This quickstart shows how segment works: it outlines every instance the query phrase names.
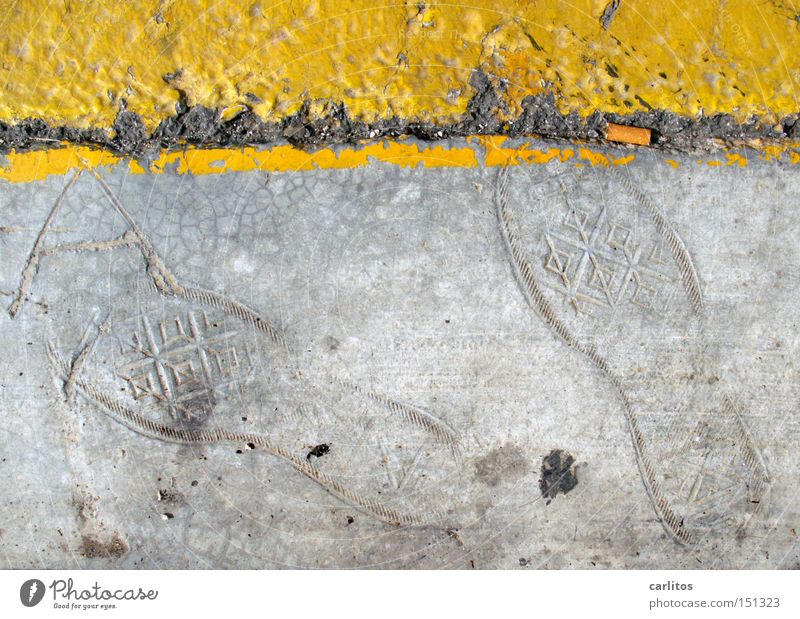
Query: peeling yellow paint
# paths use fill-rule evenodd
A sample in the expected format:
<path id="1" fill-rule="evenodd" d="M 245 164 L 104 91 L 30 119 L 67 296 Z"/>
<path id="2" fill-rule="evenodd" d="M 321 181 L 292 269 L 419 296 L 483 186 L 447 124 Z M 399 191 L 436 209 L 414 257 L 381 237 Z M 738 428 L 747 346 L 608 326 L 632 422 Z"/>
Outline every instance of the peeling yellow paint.
<path id="1" fill-rule="evenodd" d="M 747 167 L 748 160 L 739 153 L 726 153 L 727 165 L 730 166 Z"/>
<path id="2" fill-rule="evenodd" d="M 20 153 L 12 152 L 4 157 L 5 161 L 0 163 L 0 179 L 12 182 L 23 182 L 43 180 L 52 175 L 63 175 L 77 168 L 95 168 L 114 165 L 120 162 L 119 157 L 104 151 L 83 147 L 70 145 L 61 148 Z"/>
<path id="3" fill-rule="evenodd" d="M 432 168 L 441 167 L 476 167 L 478 163 L 474 149 L 468 147 L 460 148 L 448 148 L 441 146 L 420 147 L 415 144 L 396 142 L 385 142 L 357 147 L 339 149 L 325 148 L 312 152 L 307 152 L 289 145 L 284 145 L 262 150 L 253 148 L 233 149 L 188 149 L 184 151 L 164 153 L 150 165 L 150 172 L 159 173 L 172 165 L 179 174 L 218 174 L 236 171 L 265 170 L 275 172 L 281 172 L 320 169 L 337 169 L 361 167 L 375 160 L 404 167 L 414 167 L 421 165 Z"/>
<path id="4" fill-rule="evenodd" d="M 580 157 L 592 165 L 607 166 L 613 162 L 605 154 L 592 151 L 587 148 L 580 148 L 579 153 Z"/>
<path id="5" fill-rule="evenodd" d="M 66 2 L 23 2 L 0 0 L 0 84 L 0 121 L 17 121 L 29 117 L 80 127 L 110 127 L 122 106 L 141 115 L 150 131 L 172 113 L 180 99 L 222 110 L 227 119 L 248 108 L 266 120 L 280 120 L 309 100 L 320 109 L 327 102 L 344 103 L 352 115 L 368 121 L 391 116 L 448 123 L 464 114 L 474 91 L 469 81 L 475 68 L 482 68 L 500 89 L 504 105 L 501 116 L 515 116 L 525 95 L 552 91 L 559 110 L 587 115 L 595 111 L 627 113 L 652 107 L 686 115 L 731 113 L 740 121 L 756 113 L 771 122 L 799 110 L 800 54 L 795 53 L 800 35 L 796 2 L 741 0 L 697 0 L 693 2 L 622 2 L 607 30 L 598 22 L 608 0 L 538 0 L 474 0 L 470 3 L 352 0 L 289 0 L 272 4 L 261 0 L 166 0 Z"/>
<path id="6" fill-rule="evenodd" d="M 270 148 L 187 148 L 180 151 L 165 151 L 148 163 L 113 154 L 103 150 L 65 143 L 59 148 L 38 151 L 12 152 L 0 159 L 0 179 L 9 182 L 41 181 L 52 175 L 63 175 L 79 168 L 89 169 L 126 165 L 130 174 L 161 174 L 169 170 L 181 174 L 205 175 L 252 171 L 287 172 L 320 169 L 346 169 L 362 167 L 377 161 L 402 167 L 457 168 L 494 167 L 512 165 L 542 165 L 553 161 L 568 162 L 576 166 L 625 166 L 635 161 L 636 153 L 615 157 L 584 146 L 566 147 L 539 147 L 535 141 L 520 142 L 497 136 L 470 136 L 464 146 L 437 144 L 422 144 L 404 141 L 385 141 L 365 145 L 319 149 L 311 152 L 289 145 L 283 145 Z M 781 146 L 769 146 L 758 153 L 760 159 L 800 165 L 800 143 Z M 749 161 L 739 152 L 724 152 L 725 159 L 697 160 L 697 165 L 745 167 Z M 680 164 L 671 158 L 664 161 L 675 170 Z"/>
<path id="7" fill-rule="evenodd" d="M 485 149 L 484 163 L 488 166 L 494 166 L 517 165 L 522 163 L 533 164 L 543 164 L 558 159 L 563 162 L 572 158 L 576 154 L 573 148 L 546 148 L 542 150 L 534 148 L 528 143 L 520 147 L 503 147 L 508 138 L 493 136 L 478 136 L 473 140 Z"/>
<path id="8" fill-rule="evenodd" d="M 758 158 L 767 161 L 788 161 L 793 164 L 797 163 L 800 156 L 800 142 L 793 142 L 789 143 L 764 145 L 761 149 Z"/>
<path id="9" fill-rule="evenodd" d="M 11 152 L 0 165 L 0 178 L 13 183 L 42 180 L 52 175 L 63 175 L 76 168 L 95 168 L 125 163 L 131 174 L 160 174 L 170 169 L 179 174 L 207 175 L 258 170 L 273 172 L 284 172 L 320 169 L 341 169 L 362 167 L 376 161 L 403 167 L 446 167 L 473 168 L 480 165 L 491 166 L 530 164 L 544 164 L 556 159 L 564 162 L 573 159 L 577 163 L 588 163 L 592 165 L 625 165 L 634 160 L 635 155 L 609 159 L 606 155 L 587 148 L 579 148 L 577 154 L 574 148 L 536 148 L 529 142 L 519 146 L 505 147 L 505 137 L 472 136 L 465 146 L 425 145 L 410 142 L 388 141 L 360 146 L 325 148 L 311 152 L 287 145 L 263 149 L 248 147 L 236 149 L 217 148 L 213 149 L 189 148 L 178 151 L 166 151 L 144 167 L 142 162 L 111 154 L 105 151 L 64 143 L 61 148 L 39 151 Z"/>
<path id="10" fill-rule="evenodd" d="M 311 152 L 287 145 L 278 146 L 267 149 L 246 148 L 236 149 L 210 149 L 190 148 L 180 151 L 164 152 L 145 168 L 137 160 L 130 160 L 99 150 L 66 144 L 60 148 L 43 151 L 13 152 L 7 155 L 5 164 L 0 165 L 0 178 L 12 182 L 41 180 L 50 175 L 62 175 L 77 167 L 92 168 L 114 165 L 126 160 L 132 174 L 162 173 L 169 168 L 180 174 L 197 174 L 201 175 L 258 170 L 281 172 L 320 169 L 339 169 L 362 167 L 374 161 L 394 164 L 401 167 L 454 167 L 471 168 L 479 165 L 478 151 L 471 146 L 447 147 L 441 145 L 421 146 L 415 143 L 391 141 L 361 146 L 341 148 L 325 148 Z M 567 161 L 576 154 L 572 148 L 547 148 L 542 150 L 531 147 L 530 143 L 517 147 L 503 147 L 506 138 L 477 136 L 468 140 L 484 146 L 486 153 L 481 162 L 486 166 L 515 165 L 523 163 L 542 164 L 555 159 Z M 581 147 L 578 157 L 594 165 L 625 165 L 634 159 L 634 155 L 611 160 L 606 155 Z"/>

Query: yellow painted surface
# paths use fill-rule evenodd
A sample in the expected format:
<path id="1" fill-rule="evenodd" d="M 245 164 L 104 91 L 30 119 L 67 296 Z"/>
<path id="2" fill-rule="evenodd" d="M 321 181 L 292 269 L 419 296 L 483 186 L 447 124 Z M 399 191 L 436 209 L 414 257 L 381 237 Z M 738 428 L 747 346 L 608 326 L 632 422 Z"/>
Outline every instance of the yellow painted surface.
<path id="1" fill-rule="evenodd" d="M 63 148 L 17 153 L 13 152 L 2 158 L 6 161 L 0 161 L 0 179 L 12 182 L 23 182 L 43 180 L 52 175 L 63 175 L 78 168 L 95 168 L 119 164 L 120 157 L 104 151 L 65 144 Z"/>
<path id="2" fill-rule="evenodd" d="M 222 109 L 228 118 L 250 107 L 264 119 L 277 120 L 298 110 L 306 99 L 320 112 L 328 102 L 345 102 L 352 115 L 368 120 L 394 115 L 445 123 L 463 115 L 474 91 L 469 82 L 471 71 L 481 67 L 495 84 L 505 89 L 506 117 L 517 115 L 523 96 L 551 90 L 561 110 L 588 114 L 596 110 L 626 113 L 652 106 L 690 116 L 728 111 L 741 120 L 754 113 L 772 121 L 800 109 L 797 84 L 800 79 L 800 0 L 709 0 L 650 2 L 623 0 L 607 31 L 598 21 L 609 0 L 468 0 L 463 2 L 352 0 L 267 1 L 263 0 L 61 0 L 0 0 L 0 120 L 16 121 L 29 117 L 80 127 L 110 127 L 123 99 L 151 128 L 172 114 L 183 92 L 187 102 Z"/>
<path id="3" fill-rule="evenodd" d="M 382 162 L 404 167 L 476 167 L 480 165 L 493 166 L 546 163 L 554 159 L 592 165 L 624 165 L 634 160 L 634 154 L 614 159 L 588 148 L 537 148 L 528 143 L 512 147 L 505 147 L 506 138 L 477 136 L 468 139 L 464 146 L 420 145 L 398 141 L 387 141 L 354 147 L 325 148 L 310 152 L 288 145 L 259 149 L 250 147 L 235 149 L 218 148 L 214 149 L 188 148 L 181 151 L 165 151 L 144 168 L 142 162 L 87 147 L 65 144 L 61 148 L 8 154 L 0 164 L 0 179 L 11 182 L 25 182 L 42 180 L 52 175 L 63 175 L 77 168 L 91 169 L 122 164 L 133 174 L 160 174 L 169 169 L 180 174 L 204 175 L 251 171 L 286 172 L 320 169 L 338 169 L 362 167 L 374 162 Z"/>
<path id="4" fill-rule="evenodd" d="M 64 175 L 79 168 L 88 169 L 125 165 L 131 174 L 161 174 L 168 170 L 181 174 L 205 175 L 258 170 L 277 173 L 320 169 L 356 168 L 379 162 L 405 167 L 453 167 L 472 168 L 480 166 L 492 167 L 527 164 L 544 164 L 556 160 L 580 166 L 623 166 L 635 161 L 636 151 L 615 158 L 586 146 L 546 147 L 530 141 L 510 145 L 508 138 L 496 136 L 472 136 L 462 146 L 424 145 L 400 141 L 385 141 L 364 145 L 321 149 L 311 152 L 287 145 L 263 149 L 249 147 L 236 149 L 216 148 L 187 148 L 181 151 L 165 151 L 145 167 L 142 162 L 97 149 L 65 143 L 59 148 L 38 151 L 12 152 L 0 159 L 0 181 L 26 182 L 43 180 L 53 175 Z M 750 154 L 758 159 L 800 165 L 800 142 L 767 146 Z M 723 151 L 712 159 L 698 159 L 695 164 L 719 167 L 746 167 L 748 158 L 740 152 Z M 675 170 L 679 167 L 678 161 L 666 158 L 665 163 Z"/>

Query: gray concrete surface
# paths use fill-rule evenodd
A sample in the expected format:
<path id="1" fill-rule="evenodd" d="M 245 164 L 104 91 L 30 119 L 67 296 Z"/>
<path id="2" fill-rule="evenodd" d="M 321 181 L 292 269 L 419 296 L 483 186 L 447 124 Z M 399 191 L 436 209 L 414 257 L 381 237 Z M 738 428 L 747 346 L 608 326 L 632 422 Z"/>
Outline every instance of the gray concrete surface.
<path id="1" fill-rule="evenodd" d="M 132 567 L 671 568 L 798 567 L 798 375 L 798 170 L 752 158 L 747 168 L 711 168 L 680 156 L 675 171 L 652 151 L 624 168 L 576 167 L 572 162 L 498 169 L 404 169 L 377 163 L 361 169 L 278 174 L 241 173 L 216 176 L 128 175 L 125 168 L 0 187 L 0 468 L 0 566 L 8 568 Z"/>

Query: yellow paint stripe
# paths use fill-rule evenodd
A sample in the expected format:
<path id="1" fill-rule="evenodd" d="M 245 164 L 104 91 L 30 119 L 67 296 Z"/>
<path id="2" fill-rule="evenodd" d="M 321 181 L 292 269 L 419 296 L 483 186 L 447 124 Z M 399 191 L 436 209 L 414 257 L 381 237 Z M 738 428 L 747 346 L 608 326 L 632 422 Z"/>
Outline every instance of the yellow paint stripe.
<path id="1" fill-rule="evenodd" d="M 655 107 L 688 116 L 730 113 L 742 122 L 754 113 L 771 122 L 800 109 L 800 54 L 795 53 L 800 35 L 798 0 L 709 0 L 650 2 L 622 0 L 613 20 L 604 28 L 599 21 L 610 0 L 473 0 L 469 2 L 376 0 L 165 0 L 66 2 L 25 2 L 0 0 L 0 85 L 0 121 L 18 121 L 28 117 L 79 127 L 109 128 L 122 106 L 141 115 L 150 131 L 173 113 L 179 100 L 222 110 L 225 118 L 250 108 L 265 120 L 281 120 L 310 100 L 314 117 L 323 115 L 329 103 L 344 103 L 352 116 L 369 121 L 390 116 L 446 123 L 462 117 L 474 92 L 469 80 L 474 69 L 483 69 L 505 98 L 501 117 L 518 115 L 524 96 L 551 91 L 560 110 L 587 115 L 597 110 L 624 113 Z"/>
<path id="2" fill-rule="evenodd" d="M 63 175 L 76 168 L 96 168 L 126 164 L 132 174 L 160 174 L 169 169 L 179 174 L 205 175 L 252 171 L 284 172 L 320 169 L 341 169 L 362 167 L 376 161 L 403 167 L 423 166 L 429 168 L 450 167 L 473 168 L 479 165 L 494 166 L 527 163 L 546 163 L 554 159 L 583 161 L 592 165 L 624 165 L 633 160 L 634 154 L 613 160 L 588 148 L 534 148 L 530 143 L 514 147 L 505 147 L 506 137 L 472 137 L 465 146 L 423 145 L 408 142 L 388 141 L 360 146 L 325 148 L 310 152 L 286 144 L 262 150 L 250 147 L 235 149 L 211 149 L 189 148 L 179 151 L 165 151 L 145 167 L 138 161 L 111 154 L 106 151 L 64 143 L 61 148 L 39 151 L 11 152 L 0 165 L 0 179 L 12 182 L 24 182 L 42 180 L 52 175 Z"/>
<path id="3" fill-rule="evenodd" d="M 65 143 L 59 148 L 38 151 L 14 152 L 0 158 L 0 179 L 9 182 L 39 181 L 55 175 L 64 175 L 79 168 L 88 169 L 126 165 L 131 174 L 161 174 L 169 170 L 179 174 L 205 175 L 252 171 L 287 172 L 320 169 L 344 169 L 362 167 L 374 162 L 381 162 L 401 167 L 456 168 L 494 167 L 527 164 L 545 164 L 556 160 L 580 166 L 623 166 L 635 161 L 636 152 L 616 157 L 579 145 L 560 147 L 542 147 L 533 141 L 509 144 L 506 137 L 474 136 L 466 139 L 464 146 L 429 145 L 398 141 L 388 141 L 360 146 L 326 148 L 311 152 L 288 145 L 267 148 L 211 149 L 189 148 L 179 151 L 166 151 L 144 167 L 141 162 L 98 149 Z M 795 165 L 800 164 L 800 142 L 777 146 L 771 145 L 753 153 L 754 157 L 767 161 L 778 161 Z M 699 165 L 745 167 L 749 162 L 741 152 L 724 152 L 719 158 L 695 161 Z M 674 159 L 665 159 L 666 163 L 676 170 L 679 165 Z"/>

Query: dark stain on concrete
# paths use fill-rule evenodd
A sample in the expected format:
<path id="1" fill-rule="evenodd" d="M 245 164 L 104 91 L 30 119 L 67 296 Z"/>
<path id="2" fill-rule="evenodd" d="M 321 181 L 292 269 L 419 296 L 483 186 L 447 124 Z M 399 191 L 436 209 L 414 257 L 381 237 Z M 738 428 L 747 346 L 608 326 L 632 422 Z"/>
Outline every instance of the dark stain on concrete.
<path id="1" fill-rule="evenodd" d="M 97 506 L 99 497 L 84 489 L 83 493 L 73 496 L 73 503 L 76 508 L 81 539 L 80 548 L 81 555 L 87 558 L 120 558 L 129 552 L 129 546 L 126 540 L 117 532 L 110 533 L 110 538 L 106 526 L 99 520 Z M 67 550 L 66 544 L 62 547 Z M 63 536 L 60 528 L 59 533 Z"/>
<path id="2" fill-rule="evenodd" d="M 109 541 L 102 541 L 98 536 L 92 535 L 82 535 L 81 555 L 87 558 L 113 558 L 118 559 L 128 553 L 129 549 L 128 543 L 116 532 Z"/>
<path id="3" fill-rule="evenodd" d="M 209 385 L 197 382 L 190 382 L 176 389 L 176 394 L 180 399 L 181 403 L 180 407 L 170 411 L 178 426 L 186 429 L 193 430 L 202 429 L 213 415 L 217 403 L 213 388 Z"/>
<path id="4" fill-rule="evenodd" d="M 182 493 L 172 487 L 169 488 L 159 488 L 157 492 L 157 501 L 173 504 L 182 504 L 186 502 Z"/>
<path id="5" fill-rule="evenodd" d="M 434 124 L 395 117 L 381 119 L 373 123 L 352 119 L 346 105 L 331 103 L 322 115 L 311 112 L 311 103 L 306 101 L 298 112 L 278 122 L 265 122 L 249 109 L 231 119 L 224 120 L 220 111 L 201 106 L 189 106 L 184 95 L 177 105 L 175 115 L 162 121 L 149 136 L 139 115 L 125 110 L 125 100 L 120 100 L 120 112 L 110 129 L 77 129 L 64 126 L 51 126 L 40 119 L 30 118 L 15 124 L 0 123 L 0 152 L 19 151 L 56 147 L 62 142 L 99 146 L 113 152 L 146 160 L 153 157 L 162 149 L 174 149 L 186 145 L 213 147 L 264 146 L 286 143 L 309 149 L 336 144 L 354 144 L 369 140 L 412 137 L 429 141 L 472 135 L 537 136 L 553 139 L 602 140 L 607 122 L 632 125 L 652 130 L 652 145 L 693 152 L 717 149 L 720 141 L 731 144 L 743 144 L 752 139 L 774 140 L 800 138 L 800 114 L 791 114 L 777 124 L 753 119 L 739 124 L 732 116 L 724 114 L 691 118 L 660 110 L 651 110 L 624 115 L 596 111 L 585 119 L 576 113 L 564 114 L 557 110 L 553 93 L 525 97 L 522 102 L 523 113 L 509 121 L 498 120 L 498 112 L 507 112 L 499 92 L 487 75 L 480 70 L 474 70 L 470 82 L 475 92 L 462 119 L 450 124 Z"/>
<path id="6" fill-rule="evenodd" d="M 578 480 L 574 464 L 574 457 L 565 451 L 558 449 L 552 451 L 544 457 L 541 468 L 541 474 L 539 485 L 542 496 L 547 499 L 547 505 L 560 493 L 567 494 L 577 485 Z"/>
<path id="7" fill-rule="evenodd" d="M 323 444 L 316 445 L 316 446 L 308 452 L 307 457 L 306 455 L 307 460 L 310 460 L 312 456 L 316 458 L 320 458 L 326 454 L 330 451 L 330 444 Z"/>
<path id="8" fill-rule="evenodd" d="M 330 335 L 325 337 L 324 342 L 326 346 L 329 351 L 333 352 L 337 351 L 340 347 L 341 343 L 338 339 Z"/>
<path id="9" fill-rule="evenodd" d="M 492 450 L 475 462 L 475 476 L 477 480 L 489 486 L 496 486 L 503 481 L 513 481 L 525 475 L 529 469 L 528 459 L 523 451 L 517 446 L 509 443 Z"/>

